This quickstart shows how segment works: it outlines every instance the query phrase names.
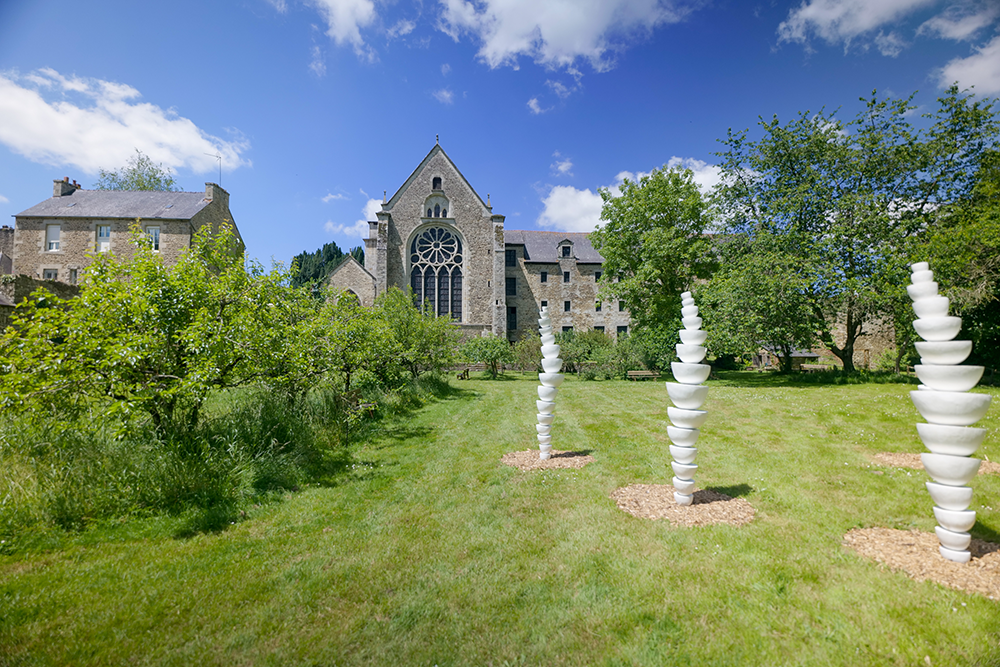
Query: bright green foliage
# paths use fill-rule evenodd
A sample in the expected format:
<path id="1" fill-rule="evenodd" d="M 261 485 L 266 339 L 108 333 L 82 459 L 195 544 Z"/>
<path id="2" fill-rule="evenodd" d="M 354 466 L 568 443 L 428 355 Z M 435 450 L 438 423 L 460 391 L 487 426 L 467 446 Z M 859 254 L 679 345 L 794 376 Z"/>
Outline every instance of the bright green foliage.
<path id="1" fill-rule="evenodd" d="M 420 312 L 415 305 L 412 291 L 404 292 L 394 287 L 378 296 L 376 307 L 391 327 L 391 333 L 398 349 L 397 360 L 416 378 L 424 371 L 438 371 L 453 362 L 456 355 L 460 331 L 451 323 L 450 319 Z"/>
<path id="2" fill-rule="evenodd" d="M 556 343 L 560 346 L 560 356 L 564 362 L 564 369 L 568 372 L 574 372 L 578 370 L 580 364 L 586 362 L 593 362 L 605 359 L 613 348 L 614 342 L 612 338 L 603 332 L 594 330 L 579 332 L 571 331 L 561 332 L 555 334 Z"/>
<path id="3" fill-rule="evenodd" d="M 79 297 L 64 302 L 42 292 L 15 311 L 14 323 L 0 341 L 0 400 L 7 411 L 43 413 L 69 419 L 92 409 L 102 409 L 127 421 L 141 413 L 149 416 L 157 428 L 186 431 L 198 424 L 200 409 L 210 391 L 263 381 L 288 395 L 302 394 L 310 377 L 319 373 L 309 329 L 316 308 L 305 292 L 287 288 L 287 275 L 277 270 L 267 273 L 235 252 L 236 242 L 230 226 L 214 232 L 206 226 L 196 236 L 192 247 L 172 267 L 165 267 L 137 226 L 133 230 L 134 254 L 127 261 L 110 254 L 99 255 L 84 273 Z"/>
<path id="4" fill-rule="evenodd" d="M 98 182 L 94 184 L 94 189 L 101 190 L 138 191 L 144 190 L 167 191 L 179 191 L 177 185 L 169 168 L 165 168 L 160 164 L 154 164 L 148 156 L 136 148 L 136 155 L 129 159 L 126 165 L 117 171 L 100 169 Z"/>
<path id="5" fill-rule="evenodd" d="M 698 292 L 698 301 L 708 334 L 707 345 L 714 355 L 753 355 L 766 346 L 781 359 L 782 372 L 791 372 L 793 350 L 812 348 L 817 332 L 824 324 L 816 318 L 809 299 L 809 286 L 805 281 L 797 256 L 766 247 L 771 244 L 768 236 L 760 235 L 751 241 L 748 237 L 730 237 L 720 244 L 723 260 L 718 271 L 708 285 Z"/>
<path id="6" fill-rule="evenodd" d="M 514 345 L 512 350 L 513 358 L 513 365 L 522 372 L 541 372 L 540 360 L 542 359 L 541 348 L 541 340 L 539 335 L 530 335 L 517 341 Z"/>
<path id="7" fill-rule="evenodd" d="M 462 345 L 461 352 L 470 362 L 486 364 L 491 376 L 495 378 L 499 375 L 502 365 L 512 363 L 514 359 L 511 345 L 506 339 L 490 334 L 491 335 L 475 336 L 469 339 Z"/>
<path id="8" fill-rule="evenodd" d="M 364 249 L 360 246 L 350 249 L 346 254 L 334 241 L 325 244 L 315 252 L 303 252 L 293 257 L 292 286 L 299 286 L 313 284 L 323 284 L 331 273 L 348 255 L 352 256 L 363 265 L 364 261 Z"/>
<path id="9" fill-rule="evenodd" d="M 707 277 L 711 267 L 710 244 L 703 235 L 710 221 L 704 202 L 690 171 L 663 168 L 634 182 L 627 179 L 623 182 L 619 196 L 604 188 L 600 193 L 604 202 L 602 215 L 605 225 L 592 233 L 590 239 L 604 258 L 601 292 L 603 298 L 616 298 L 626 302 L 634 327 L 651 326 L 666 319 L 673 319 L 680 308 L 680 294 L 691 285 L 695 277 Z"/>
<path id="10" fill-rule="evenodd" d="M 379 309 L 367 308 L 360 305 L 356 298 L 346 298 L 331 299 L 326 302 L 314 324 L 314 333 L 320 345 L 321 364 L 329 371 L 337 373 L 341 380 L 345 392 L 351 392 L 353 376 L 362 371 L 370 373 L 382 383 L 391 383 L 399 368 L 398 359 L 402 347 L 393 334 L 393 326 Z"/>
<path id="11" fill-rule="evenodd" d="M 874 95 L 852 121 L 843 124 L 833 114 L 804 112 L 791 122 L 761 121 L 762 139 L 750 142 L 746 132 L 729 132 L 722 154 L 723 184 L 717 189 L 716 206 L 728 232 L 754 238 L 765 234 L 776 242 L 763 245 L 767 253 L 775 251 L 796 259 L 793 264 L 816 320 L 825 323 L 819 333 L 825 345 L 842 360 L 845 371 L 853 370 L 853 350 L 859 337 L 868 334 L 865 324 L 893 318 L 901 303 L 906 280 L 910 241 L 942 207 L 969 194 L 983 149 L 993 141 L 997 124 L 988 102 L 984 105 L 952 88 L 941 100 L 934 126 L 922 133 L 910 126 L 911 99 L 880 100 Z M 847 334 L 841 345 L 834 342 L 832 331 L 839 319 Z M 755 252 L 762 247 L 753 242 L 749 248 Z"/>

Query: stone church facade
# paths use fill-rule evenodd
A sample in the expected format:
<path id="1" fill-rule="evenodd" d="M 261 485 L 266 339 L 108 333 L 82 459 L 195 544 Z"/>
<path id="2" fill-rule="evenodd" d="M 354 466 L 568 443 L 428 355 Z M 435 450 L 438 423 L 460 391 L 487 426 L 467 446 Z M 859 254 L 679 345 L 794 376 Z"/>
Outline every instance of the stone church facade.
<path id="1" fill-rule="evenodd" d="M 548 306 L 557 331 L 598 329 L 616 335 L 628 332 L 629 316 L 617 301 L 602 303 L 598 292 L 603 260 L 584 233 L 505 230 L 505 216 L 494 213 L 491 204 L 481 198 L 437 143 L 394 195 L 383 203 L 365 241 L 365 266 L 346 260 L 330 275 L 329 284 L 334 291 L 352 291 L 365 306 L 390 287 L 408 288 L 438 316 L 449 317 L 470 336 L 488 332 L 515 340 L 536 333 L 539 308 Z"/>

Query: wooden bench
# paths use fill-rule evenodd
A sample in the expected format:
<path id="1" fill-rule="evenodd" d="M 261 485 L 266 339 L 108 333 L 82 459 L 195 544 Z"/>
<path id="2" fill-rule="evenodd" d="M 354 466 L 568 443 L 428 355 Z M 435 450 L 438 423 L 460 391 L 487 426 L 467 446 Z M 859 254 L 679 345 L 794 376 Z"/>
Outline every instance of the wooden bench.
<path id="1" fill-rule="evenodd" d="M 659 372 L 647 370 L 636 370 L 634 371 L 627 371 L 627 376 L 630 380 L 653 379 L 659 379 L 660 375 Z"/>

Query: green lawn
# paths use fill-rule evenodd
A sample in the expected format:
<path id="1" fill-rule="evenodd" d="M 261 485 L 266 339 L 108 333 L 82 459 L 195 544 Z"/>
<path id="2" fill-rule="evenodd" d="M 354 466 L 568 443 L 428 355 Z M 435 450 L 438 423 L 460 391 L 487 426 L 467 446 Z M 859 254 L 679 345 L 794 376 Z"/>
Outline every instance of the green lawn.
<path id="1" fill-rule="evenodd" d="M 134 522 L 69 536 L 51 550 L 0 556 L 0 665 L 69 664 L 306 665 L 927 665 L 1000 664 L 1000 602 L 909 579 L 863 559 L 840 544 L 850 528 L 875 526 L 932 531 L 934 522 L 923 472 L 876 468 L 867 457 L 879 451 L 922 452 L 913 424 L 919 419 L 903 384 L 797 385 L 736 373 L 712 384 L 700 446 L 698 483 L 748 500 L 758 511 L 752 524 L 681 529 L 621 513 L 608 494 L 631 483 L 670 483 L 666 392 L 661 382 L 566 382 L 558 395 L 553 447 L 589 451 L 597 460 L 581 470 L 521 472 L 498 463 L 504 452 L 535 448 L 535 378 L 516 374 L 506 380 L 455 382 L 452 394 L 381 430 L 372 441 L 352 445 L 351 462 L 341 476 L 259 509 L 221 533 L 175 538 L 173 519 Z M 1000 486 L 1000 477 L 981 475 L 975 482 L 976 536 L 1000 543 L 1000 510 Z M 981 423 L 991 429 L 981 455 L 1000 460 L 996 405 Z"/>

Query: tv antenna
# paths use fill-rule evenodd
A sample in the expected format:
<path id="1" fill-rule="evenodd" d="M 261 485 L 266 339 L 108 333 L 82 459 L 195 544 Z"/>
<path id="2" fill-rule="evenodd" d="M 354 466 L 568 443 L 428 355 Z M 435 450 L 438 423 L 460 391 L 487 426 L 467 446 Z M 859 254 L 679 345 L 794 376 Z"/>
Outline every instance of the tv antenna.
<path id="1" fill-rule="evenodd" d="M 221 187 L 221 181 L 222 181 L 221 177 L 222 171 L 221 172 L 222 162 L 222 158 L 221 154 L 215 154 L 205 153 L 205 155 L 210 156 L 217 159 L 219 163 L 219 184 Z"/>

